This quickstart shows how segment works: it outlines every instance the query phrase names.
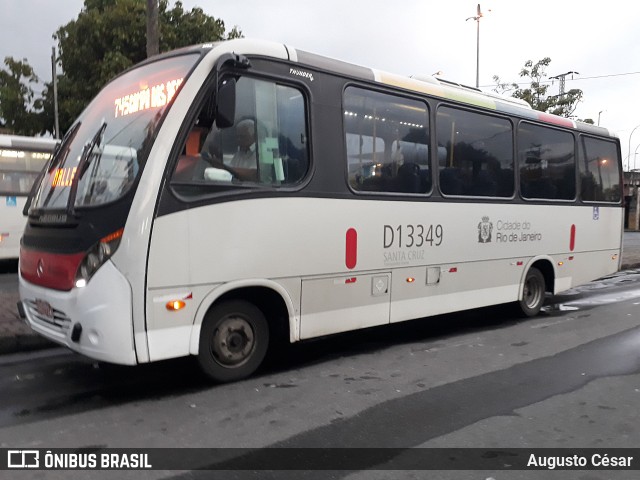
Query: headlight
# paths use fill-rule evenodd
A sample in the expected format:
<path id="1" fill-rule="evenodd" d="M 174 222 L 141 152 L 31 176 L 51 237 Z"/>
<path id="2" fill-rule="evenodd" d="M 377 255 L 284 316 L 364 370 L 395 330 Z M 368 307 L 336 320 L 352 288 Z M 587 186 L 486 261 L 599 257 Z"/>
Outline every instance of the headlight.
<path id="1" fill-rule="evenodd" d="M 78 289 L 84 287 L 95 273 L 113 254 L 117 249 L 120 243 L 124 230 L 123 228 L 106 236 L 89 249 L 79 266 L 76 275 L 75 285 Z"/>

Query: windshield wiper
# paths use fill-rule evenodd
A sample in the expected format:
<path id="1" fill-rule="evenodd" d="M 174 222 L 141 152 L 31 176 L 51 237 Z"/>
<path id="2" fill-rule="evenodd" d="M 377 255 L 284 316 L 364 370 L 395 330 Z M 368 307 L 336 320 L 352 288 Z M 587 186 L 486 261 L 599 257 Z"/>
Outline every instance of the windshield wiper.
<path id="1" fill-rule="evenodd" d="M 46 197 L 40 204 L 32 210 L 31 206 L 36 196 L 42 187 L 41 183 L 46 173 L 49 174 L 61 164 L 67 157 L 69 153 L 69 144 L 73 139 L 81 126 L 82 122 L 77 122 L 67 132 L 61 141 L 56 146 L 53 154 L 47 165 L 41 170 L 32 187 L 23 211 L 23 215 L 30 215 L 36 211 L 40 210 L 47 207 L 56 189 L 52 184 Z"/>
<path id="2" fill-rule="evenodd" d="M 68 154 L 68 144 L 73 138 L 77 132 L 80 127 L 82 122 L 77 122 L 64 136 L 61 141 L 57 143 L 50 161 L 45 170 L 44 168 L 42 172 L 47 171 L 49 174 L 53 169 L 58 167 L 62 161 L 66 156 L 60 154 L 66 150 Z"/>
<path id="3" fill-rule="evenodd" d="M 96 146 L 101 143 L 103 134 L 107 126 L 107 122 L 103 120 L 99 128 L 90 141 L 83 147 L 83 151 L 80 158 L 77 169 L 77 172 L 73 179 L 67 203 L 67 213 L 73 215 L 78 186 L 80 180 L 86 171 L 91 161 L 92 154 Z"/>
<path id="4" fill-rule="evenodd" d="M 82 178 L 82 177 L 88 168 L 91 162 L 92 154 L 96 146 L 102 143 L 102 136 L 107 126 L 107 122 L 103 120 L 103 122 L 98 130 L 90 142 L 84 146 L 83 152 L 80 159 L 78 166 L 78 179 Z"/>

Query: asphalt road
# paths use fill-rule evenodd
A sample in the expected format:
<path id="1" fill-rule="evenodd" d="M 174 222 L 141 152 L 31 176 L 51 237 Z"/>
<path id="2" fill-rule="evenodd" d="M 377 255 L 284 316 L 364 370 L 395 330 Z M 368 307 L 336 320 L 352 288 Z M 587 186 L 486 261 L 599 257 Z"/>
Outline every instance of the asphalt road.
<path id="1" fill-rule="evenodd" d="M 234 384 L 214 386 L 206 382 L 190 358 L 134 367 L 104 367 L 61 349 L 0 357 L 0 444 L 4 447 L 22 446 L 87 448 L 160 447 L 451 447 L 501 448 L 568 447 L 608 448 L 640 446 L 640 271 L 621 273 L 554 297 L 540 317 L 524 320 L 513 317 L 507 308 L 483 309 L 346 334 L 289 347 L 274 358 L 254 377 Z M 87 472 L 39 471 L 36 478 L 196 478 L 233 479 L 237 478 L 460 479 L 519 479 L 562 478 L 586 480 L 635 478 L 636 472 L 603 471 L 539 472 L 444 471 L 430 472 L 365 470 L 358 472 L 337 471 L 277 472 L 211 472 L 205 471 Z M 365 467 L 377 469 L 389 459 L 374 459 Z"/>

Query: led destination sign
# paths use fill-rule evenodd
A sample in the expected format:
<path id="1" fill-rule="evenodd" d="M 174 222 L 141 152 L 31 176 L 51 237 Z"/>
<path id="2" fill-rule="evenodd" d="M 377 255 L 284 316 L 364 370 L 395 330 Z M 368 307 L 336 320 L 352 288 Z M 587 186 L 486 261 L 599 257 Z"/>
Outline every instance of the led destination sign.
<path id="1" fill-rule="evenodd" d="M 149 109 L 162 107 L 168 104 L 175 94 L 183 79 L 179 78 L 155 85 L 151 87 L 146 86 L 138 91 L 115 99 L 114 103 L 115 109 L 114 116 L 116 118 L 132 114 Z"/>
<path id="2" fill-rule="evenodd" d="M 51 176 L 51 187 L 68 187 L 72 185 L 73 179 L 77 171 L 77 167 L 73 167 L 71 168 L 59 168 L 55 170 Z"/>

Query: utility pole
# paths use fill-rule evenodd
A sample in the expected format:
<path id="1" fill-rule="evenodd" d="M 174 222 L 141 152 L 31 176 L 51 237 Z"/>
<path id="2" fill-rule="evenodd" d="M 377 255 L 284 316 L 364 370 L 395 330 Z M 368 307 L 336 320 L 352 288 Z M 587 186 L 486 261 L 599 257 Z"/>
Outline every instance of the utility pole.
<path id="1" fill-rule="evenodd" d="M 51 61 L 52 65 L 52 81 L 53 85 L 54 117 L 54 133 L 55 139 L 60 139 L 59 120 L 58 104 L 57 85 L 57 77 L 56 56 L 55 47 L 52 47 Z"/>
<path id="2" fill-rule="evenodd" d="M 477 15 L 475 16 L 469 17 L 465 20 L 467 21 L 471 19 L 477 22 L 477 34 L 476 69 L 476 88 L 479 88 L 479 69 L 480 59 L 479 61 L 480 49 L 479 43 L 480 41 L 480 20 L 483 16 L 483 13 L 481 12 L 481 8 L 480 4 L 477 4 Z"/>
<path id="3" fill-rule="evenodd" d="M 159 54 L 159 36 L 158 13 L 158 0 L 147 0 L 147 58 Z"/>
<path id="4" fill-rule="evenodd" d="M 573 74 L 574 74 L 578 75 L 579 73 L 580 72 L 570 71 L 563 74 L 558 75 L 554 77 L 549 77 L 552 79 L 558 79 L 559 81 L 559 95 L 557 96 L 562 97 L 565 93 L 565 77 L 569 75 L 572 75 L 572 80 L 573 78 Z"/>

